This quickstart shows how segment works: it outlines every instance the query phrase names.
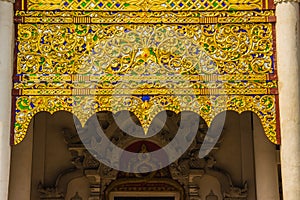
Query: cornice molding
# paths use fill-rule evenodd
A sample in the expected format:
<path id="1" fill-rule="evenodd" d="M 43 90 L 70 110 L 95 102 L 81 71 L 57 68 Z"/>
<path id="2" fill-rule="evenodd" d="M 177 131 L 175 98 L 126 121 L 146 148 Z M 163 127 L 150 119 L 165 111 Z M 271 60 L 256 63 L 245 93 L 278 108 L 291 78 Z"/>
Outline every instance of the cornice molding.
<path id="1" fill-rule="evenodd" d="M 295 2 L 300 3 L 300 0 L 274 0 L 275 4 L 281 3 L 286 2 L 284 3 Z"/>
<path id="2" fill-rule="evenodd" d="M 6 2 L 15 3 L 15 0 L 0 0 L 0 2 Z"/>

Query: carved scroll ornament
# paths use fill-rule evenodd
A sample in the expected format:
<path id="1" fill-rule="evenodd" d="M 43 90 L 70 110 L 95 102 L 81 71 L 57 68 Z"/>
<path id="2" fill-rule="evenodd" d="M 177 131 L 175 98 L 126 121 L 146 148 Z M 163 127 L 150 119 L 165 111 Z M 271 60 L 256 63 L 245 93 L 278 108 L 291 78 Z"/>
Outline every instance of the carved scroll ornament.
<path id="1" fill-rule="evenodd" d="M 17 144 L 24 139 L 30 121 L 36 113 L 43 111 L 52 113 L 63 110 L 73 113 L 83 125 L 95 112 L 106 111 L 117 112 L 123 110 L 128 110 L 135 113 L 146 133 L 154 117 L 163 110 L 170 110 L 177 113 L 187 110 L 197 113 L 210 125 L 215 116 L 224 111 L 231 110 L 241 113 L 247 111 L 255 112 L 261 120 L 266 135 L 275 145 L 280 143 L 277 109 L 277 75 L 274 48 L 274 25 L 275 19 L 271 1 L 187 1 L 181 2 L 173 0 L 167 3 L 160 1 L 122 1 L 115 3 L 91 1 L 87 2 L 67 1 L 19 1 L 15 19 L 17 28 L 16 49 L 16 65 L 14 79 L 13 97 L 15 109 L 13 139 L 12 143 Z"/>

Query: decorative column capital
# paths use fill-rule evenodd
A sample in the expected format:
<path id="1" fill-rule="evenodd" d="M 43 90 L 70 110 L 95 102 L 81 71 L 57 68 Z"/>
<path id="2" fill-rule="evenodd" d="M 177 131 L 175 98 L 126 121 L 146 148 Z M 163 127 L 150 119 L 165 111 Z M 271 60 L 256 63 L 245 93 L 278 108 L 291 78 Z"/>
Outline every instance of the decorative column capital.
<path id="1" fill-rule="evenodd" d="M 15 0 L 0 0 L 0 3 L 2 1 L 6 2 L 15 3 Z"/>
<path id="2" fill-rule="evenodd" d="M 291 2 L 296 2 L 300 3 L 300 0 L 274 0 L 275 4 L 286 2 L 286 3 Z"/>

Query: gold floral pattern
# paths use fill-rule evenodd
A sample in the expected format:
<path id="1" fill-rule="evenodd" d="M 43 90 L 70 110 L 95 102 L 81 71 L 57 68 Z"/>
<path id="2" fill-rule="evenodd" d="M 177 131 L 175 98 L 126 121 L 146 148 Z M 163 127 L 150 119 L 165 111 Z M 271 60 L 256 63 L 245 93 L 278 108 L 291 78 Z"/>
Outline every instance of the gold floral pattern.
<path id="1" fill-rule="evenodd" d="M 275 15 L 269 0 L 188 0 L 184 1 L 172 0 L 168 1 L 154 0 L 103 1 L 95 0 L 52 0 L 20 0 L 20 8 L 16 10 L 15 19 L 17 27 L 16 49 L 17 55 L 14 79 L 13 97 L 15 109 L 14 124 L 14 144 L 18 144 L 24 139 L 30 121 L 35 114 L 42 111 L 53 113 L 59 111 L 67 111 L 73 113 L 83 125 L 96 112 L 105 111 L 118 112 L 124 110 L 128 110 L 134 113 L 140 121 L 146 133 L 154 117 L 163 110 L 170 110 L 175 112 L 190 111 L 197 113 L 210 125 L 215 116 L 224 111 L 231 110 L 238 112 L 251 111 L 258 115 L 268 138 L 275 144 L 280 144 L 277 109 L 277 80 L 274 44 L 274 29 Z"/>
<path id="2" fill-rule="evenodd" d="M 171 96 L 157 95 L 151 96 L 146 95 L 142 96 L 56 96 L 21 96 L 16 99 L 16 117 L 14 143 L 18 144 L 24 139 L 30 121 L 35 114 L 42 111 L 46 111 L 52 114 L 58 111 L 68 111 L 76 116 L 83 126 L 89 118 L 97 112 L 104 111 L 110 111 L 114 113 L 124 110 L 128 110 L 134 113 L 138 118 L 146 133 L 151 123 L 152 119 L 160 112 L 164 110 L 169 110 L 178 113 L 182 111 L 191 111 L 197 113 L 210 125 L 215 116 L 226 110 L 231 110 L 240 113 L 247 111 L 251 111 L 257 114 L 261 121 L 266 134 L 270 141 L 274 143 L 279 143 L 278 139 L 276 135 L 276 120 L 275 97 L 271 95 L 244 96 L 242 95 L 218 96 L 177 96 L 175 95 Z"/>

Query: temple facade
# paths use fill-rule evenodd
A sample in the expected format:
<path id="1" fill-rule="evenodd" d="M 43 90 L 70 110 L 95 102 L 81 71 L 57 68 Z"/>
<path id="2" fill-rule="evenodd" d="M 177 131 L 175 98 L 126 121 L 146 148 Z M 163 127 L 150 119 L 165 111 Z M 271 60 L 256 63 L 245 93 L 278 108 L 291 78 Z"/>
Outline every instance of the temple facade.
<path id="1" fill-rule="evenodd" d="M 290 1 L 272 0 L 188 0 L 152 1 L 122 0 L 116 1 L 100 0 L 16 0 L 0 0 L 0 93 L 0 199 L 19 200 L 60 200 L 253 200 L 298 200 L 300 195 L 300 111 L 299 107 L 300 15 L 299 0 Z"/>

